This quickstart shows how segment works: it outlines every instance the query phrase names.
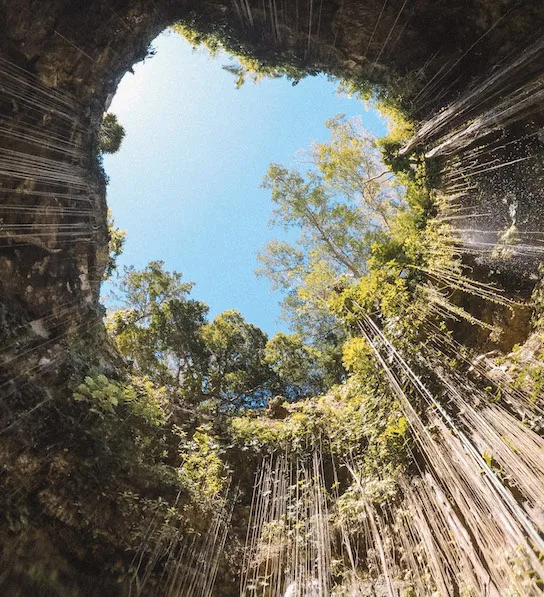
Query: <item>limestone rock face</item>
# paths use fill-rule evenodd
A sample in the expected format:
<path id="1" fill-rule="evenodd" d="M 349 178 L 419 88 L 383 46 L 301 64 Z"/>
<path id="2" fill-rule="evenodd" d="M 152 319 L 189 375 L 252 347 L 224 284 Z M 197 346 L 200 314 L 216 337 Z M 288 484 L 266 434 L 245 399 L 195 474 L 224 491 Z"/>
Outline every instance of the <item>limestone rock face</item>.
<path id="1" fill-rule="evenodd" d="M 403 151 L 421 150 L 440 172 L 439 189 L 456 211 L 455 217 L 465 243 L 479 252 L 474 264 L 485 283 L 498 278 L 513 293 L 528 294 L 538 255 L 521 250 L 522 243 L 509 241 L 543 230 L 544 66 L 544 3 L 533 0 L 388 0 L 329 0 L 274 3 L 249 0 L 0 0 L 0 340 L 4 349 L 0 360 L 0 385 L 8 398 L 31 410 L 42 401 L 66 392 L 67 365 L 74 341 L 87 342 L 100 335 L 102 312 L 97 301 L 108 253 L 106 182 L 99 162 L 97 137 L 102 115 L 124 73 L 147 55 L 151 41 L 166 27 L 181 19 L 204 30 L 223 28 L 266 64 L 291 63 L 311 72 L 322 71 L 388 88 L 408 115 L 419 123 L 418 133 Z M 87 545 L 78 536 L 76 504 L 73 512 L 66 512 L 64 535 L 57 528 L 45 529 L 18 549 L 22 569 L 31 566 L 29 554 L 67 551 L 77 563 L 68 574 L 86 579 L 87 594 L 108 595 L 118 588 L 114 583 L 91 588 L 94 575 L 79 570 Z M 19 466 L 13 456 L 21 446 L 19 439 L 0 441 L 1 462 Z M 40 480 L 31 490 L 53 513 L 57 502 Z M 0 407 L 2 427 L 12 424 L 12 411 L 5 401 Z M 102 348 L 102 367 L 113 367 L 115 356 Z M 40 461 L 26 462 L 29 485 Z M 25 595 L 15 581 L 8 594 Z M 62 547 L 53 546 L 55 535 L 66 539 Z"/>
<path id="2" fill-rule="evenodd" d="M 288 60 L 312 71 L 324 70 L 390 87 L 413 118 L 426 122 L 412 144 L 425 147 L 436 161 L 446 162 L 473 159 L 465 151 L 492 135 L 500 162 L 513 162 L 494 176 L 477 179 L 478 190 L 462 199 L 469 206 L 484 195 L 484 202 L 496 204 L 489 228 L 520 226 L 540 207 L 540 166 L 530 157 L 541 148 L 538 119 L 543 91 L 539 79 L 544 48 L 537 38 L 544 19 L 544 6 L 534 2 L 449 2 L 421 0 L 416 3 L 348 0 L 313 3 L 290 3 L 275 7 L 273 13 L 256 0 L 245 3 L 242 11 L 237 1 L 183 1 L 93 0 L 85 2 L 54 0 L 44 3 L 25 0 L 16 4 L 3 0 L 0 4 L 0 78 L 2 82 L 0 148 L 2 163 L 2 198 L 4 205 L 0 267 L 2 297 L 16 302 L 30 320 L 55 314 L 61 305 L 79 303 L 85 312 L 96 303 L 107 252 L 105 181 L 97 160 L 97 132 L 104 108 L 124 73 L 147 53 L 151 41 L 163 28 L 180 19 L 198 24 L 202 31 L 225 26 L 267 64 Z M 444 180 L 445 189 L 456 185 Z M 447 112 L 437 112 L 451 102 Z M 59 323 L 53 316 L 49 328 Z"/>

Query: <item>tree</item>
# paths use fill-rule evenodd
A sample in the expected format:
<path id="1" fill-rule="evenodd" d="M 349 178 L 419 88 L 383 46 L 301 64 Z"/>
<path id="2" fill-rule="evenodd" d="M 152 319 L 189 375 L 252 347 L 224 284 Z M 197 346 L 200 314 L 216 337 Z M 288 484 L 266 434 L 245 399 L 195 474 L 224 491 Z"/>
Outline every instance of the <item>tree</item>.
<path id="1" fill-rule="evenodd" d="M 207 321 L 208 307 L 204 302 L 191 299 L 189 295 L 194 284 L 183 282 L 181 273 L 165 271 L 163 262 L 153 261 L 141 271 L 129 267 L 117 285 L 121 307 L 110 316 L 108 326 L 119 350 L 131 365 L 136 375 L 144 376 L 168 390 L 170 396 L 181 400 L 187 405 L 210 400 L 220 408 L 245 407 L 257 408 L 265 406 L 271 397 L 280 393 L 291 400 L 323 392 L 342 378 L 337 369 L 341 360 L 332 353 L 305 346 L 300 337 L 280 334 L 269 340 L 266 334 L 256 326 L 246 321 L 238 311 L 231 310 L 218 314 L 213 321 Z"/>
<path id="2" fill-rule="evenodd" d="M 129 267 L 118 285 L 120 300 L 124 308 L 119 309 L 110 317 L 109 328 L 122 355 L 126 357 L 140 374 L 145 375 L 160 385 L 164 385 L 175 391 L 186 392 L 200 390 L 206 371 L 208 357 L 201 333 L 206 320 L 208 308 L 205 303 L 187 298 L 194 284 L 182 281 L 182 273 L 165 271 L 161 261 L 152 261 L 141 271 Z"/>
<path id="3" fill-rule="evenodd" d="M 400 191 L 393 181 L 392 175 L 381 162 L 374 136 L 362 128 L 360 119 L 347 120 L 339 115 L 325 123 L 331 132 L 331 139 L 325 143 L 315 143 L 305 158 L 309 167 L 305 173 L 276 164 L 270 166 L 262 186 L 272 191 L 272 200 L 276 205 L 271 223 L 286 230 L 294 228 L 300 232 L 295 244 L 273 239 L 259 256 L 262 266 L 257 272 L 271 279 L 275 288 L 281 288 L 287 295 L 283 303 L 285 313 L 297 332 L 314 341 L 336 332 L 335 320 L 328 311 L 328 302 L 336 287 L 361 279 L 367 272 L 373 244 L 387 237 L 393 218 L 402 204 Z"/>
<path id="4" fill-rule="evenodd" d="M 237 310 L 229 310 L 220 314 L 211 322 L 206 325 L 203 331 L 203 337 L 210 355 L 209 368 L 209 393 L 224 402 L 254 406 L 263 406 L 278 384 L 275 374 L 265 360 L 265 348 L 268 339 L 266 334 L 256 326 L 245 321 Z"/>
<path id="5" fill-rule="evenodd" d="M 110 278 L 117 269 L 117 259 L 123 252 L 126 235 L 126 231 L 122 230 L 116 226 L 111 210 L 108 209 L 107 220 L 109 238 L 108 251 L 108 258 L 104 274 L 104 280 Z"/>
<path id="6" fill-rule="evenodd" d="M 317 350 L 305 344 L 299 334 L 287 334 L 280 332 L 268 341 L 265 350 L 265 360 L 278 375 L 281 380 L 283 393 L 290 398 L 317 395 L 323 392 L 324 388 L 323 380 L 319 370 L 319 354 Z"/>
<path id="7" fill-rule="evenodd" d="M 182 273 L 165 271 L 163 262 L 154 261 L 141 271 L 129 267 L 118 284 L 120 307 L 109 319 L 109 328 L 122 355 L 130 362 L 137 373 L 148 377 L 187 403 L 196 403 L 210 398 L 223 403 L 239 405 L 245 403 L 260 405 L 271 393 L 276 375 L 264 360 L 264 353 L 267 337 L 259 328 L 245 321 L 237 311 L 227 311 L 219 315 L 211 322 L 207 321 L 208 305 L 188 297 L 194 284 L 182 281 Z"/>
<path id="8" fill-rule="evenodd" d="M 354 201 L 368 223 L 390 230 L 392 219 L 403 202 L 401 190 L 395 182 L 391 170 L 384 165 L 381 152 L 378 148 L 376 137 L 362 126 L 360 118 L 347 119 L 342 115 L 338 115 L 324 123 L 331 132 L 331 140 L 325 143 L 314 143 L 311 155 L 317 169 L 322 175 L 325 182 L 333 192 L 345 198 L 347 202 Z"/>
<path id="9" fill-rule="evenodd" d="M 104 114 L 99 133 L 99 148 L 102 153 L 116 153 L 120 148 L 122 142 L 125 136 L 125 128 L 119 123 L 116 115 L 111 113 Z"/>

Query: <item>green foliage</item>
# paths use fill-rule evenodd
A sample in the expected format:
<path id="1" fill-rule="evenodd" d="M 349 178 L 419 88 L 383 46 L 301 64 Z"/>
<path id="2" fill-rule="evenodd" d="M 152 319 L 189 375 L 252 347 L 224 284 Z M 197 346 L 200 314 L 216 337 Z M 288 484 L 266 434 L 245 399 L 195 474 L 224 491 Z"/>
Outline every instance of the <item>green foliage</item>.
<path id="1" fill-rule="evenodd" d="M 345 526 L 356 525 L 367 516 L 368 503 L 380 504 L 395 497 L 396 493 L 396 482 L 394 474 L 384 474 L 382 478 L 377 478 L 367 477 L 362 474 L 358 474 L 358 482 L 352 484 L 338 499 L 335 503 L 335 511 L 333 517 L 333 523 L 340 524 Z"/>
<path id="2" fill-rule="evenodd" d="M 540 279 L 532 294 L 531 300 L 533 308 L 532 325 L 534 330 L 540 332 L 544 331 L 544 264 L 539 264 L 539 273 Z"/>
<path id="3" fill-rule="evenodd" d="M 165 423 L 166 418 L 165 403 L 165 393 L 163 389 L 156 390 L 152 383 L 144 378 L 132 378 L 131 382 L 125 383 L 109 380 L 103 373 L 95 377 L 87 376 L 82 384 L 78 386 L 77 390 L 73 395 L 74 400 L 87 403 L 89 408 L 89 412 L 95 413 L 101 419 L 116 412 L 118 408 L 124 408 L 132 416 L 141 420 L 149 426 L 158 427 Z"/>
<path id="4" fill-rule="evenodd" d="M 102 153 L 115 153 L 119 150 L 125 135 L 125 128 L 119 123 L 116 115 L 111 113 L 106 113 L 103 118 L 99 133 L 99 148 Z"/>
<path id="5" fill-rule="evenodd" d="M 382 227 L 389 227 L 388 222 L 402 203 L 401 191 L 396 184 L 390 184 L 392 178 L 390 172 L 384 165 L 376 148 L 378 143 L 377 139 L 363 127 L 360 118 L 347 119 L 342 115 L 338 115 L 326 121 L 325 125 L 331 132 L 330 142 L 322 143 L 314 143 L 311 154 L 318 172 L 322 174 L 324 182 L 337 194 L 348 199 L 353 198 L 359 205 L 359 209 L 366 217 L 370 217 Z"/>
<path id="6" fill-rule="evenodd" d="M 343 353 L 343 359 L 346 369 L 351 373 L 363 376 L 375 376 L 376 368 L 373 361 L 373 353 L 365 339 L 358 337 L 353 337 L 344 344 Z"/>
<path id="7" fill-rule="evenodd" d="M 295 329 L 307 337 L 318 339 L 339 326 L 328 310 L 328 302 L 337 288 L 349 284 L 365 275 L 373 244 L 384 237 L 383 228 L 389 228 L 392 220 L 402 205 L 401 190 L 381 162 L 375 138 L 362 128 L 359 118 L 348 120 L 340 115 L 326 122 L 332 136 L 327 143 L 314 143 L 307 157 L 311 167 L 304 173 L 275 164 L 271 165 L 262 185 L 272 191 L 272 199 L 276 206 L 272 223 L 285 229 L 294 228 L 301 232 L 295 244 L 273 240 L 259 257 L 263 266 L 257 273 L 267 276 L 275 286 L 287 293 L 284 308 Z"/>
<path id="8" fill-rule="evenodd" d="M 544 395 L 544 337 L 542 337 L 535 350 L 531 350 L 517 345 L 513 347 L 512 353 L 500 361 L 510 363 L 509 374 L 513 380 L 513 387 L 525 391 L 528 395 L 529 399 L 533 404 L 542 399 Z M 491 402 L 500 400 L 500 389 L 497 389 L 496 394 L 492 394 L 489 399 Z M 531 344 L 537 344 L 536 338 L 533 337 Z"/>
<path id="9" fill-rule="evenodd" d="M 190 441 L 183 444 L 181 454 L 182 458 L 181 475 L 185 485 L 189 488 L 195 502 L 208 502 L 219 496 L 226 486 L 228 475 L 228 470 L 222 458 L 223 451 L 218 437 L 213 435 L 207 427 L 199 427 L 195 431 Z"/>
<path id="10" fill-rule="evenodd" d="M 296 55 L 270 50 L 264 53 L 259 49 L 258 45 L 240 41 L 239 37 L 230 24 L 225 22 L 221 23 L 216 19 L 212 22 L 208 22 L 196 13 L 192 13 L 183 20 L 173 25 L 172 29 L 182 36 L 195 48 L 204 48 L 214 57 L 224 52 L 236 61 L 223 67 L 236 77 L 236 86 L 240 87 L 248 78 L 255 82 L 259 81 L 264 78 L 276 78 L 285 76 L 292 81 L 294 85 L 309 74 L 313 76 L 317 72 L 301 62 Z"/>
<path id="11" fill-rule="evenodd" d="M 108 261 L 107 261 L 103 279 L 106 280 L 112 276 L 117 271 L 117 259 L 123 252 L 126 235 L 126 231 L 119 229 L 116 225 L 111 210 L 108 209 L 107 221 L 109 238 L 108 253 Z"/>
<path id="12" fill-rule="evenodd" d="M 408 462 L 407 448 L 408 428 L 397 403 L 388 396 L 387 388 L 376 374 L 375 368 L 371 376 L 354 375 L 342 385 L 335 388 L 323 397 L 310 399 L 288 406 L 289 415 L 282 420 L 270 419 L 262 414 L 250 412 L 242 416 L 232 418 L 229 424 L 232 441 L 246 450 L 267 452 L 286 451 L 301 454 L 309 453 L 317 446 L 326 445 L 329 452 L 343 458 L 347 454 L 361 459 L 361 465 L 369 476 L 386 467 L 392 471 Z"/>
<path id="13" fill-rule="evenodd" d="M 395 126 L 395 131 L 401 131 L 399 124 L 402 123 L 409 126 L 409 122 L 406 116 L 408 112 L 406 101 L 411 83 L 409 76 L 395 77 L 384 73 L 384 77 L 380 77 L 380 81 L 368 79 L 364 76 L 357 76 L 352 73 L 347 74 L 334 69 L 329 72 L 329 79 L 338 83 L 338 93 L 366 102 L 372 102 L 373 106 L 390 119 Z"/>
<path id="14" fill-rule="evenodd" d="M 417 335 L 424 321 L 432 317 L 431 305 L 437 305 L 452 317 L 465 319 L 473 323 L 484 324 L 456 305 L 433 284 L 435 271 L 439 277 L 445 272 L 455 288 L 455 279 L 462 285 L 464 279 L 462 265 L 455 248 L 450 227 L 446 224 L 435 219 L 430 219 L 419 204 L 415 207 L 407 206 L 398 210 L 387 233 L 373 243 L 368 264 L 368 273 L 355 284 L 341 289 L 329 300 L 329 308 L 353 330 L 363 312 L 376 318 L 396 337 L 404 336 L 405 342 Z"/>
<path id="15" fill-rule="evenodd" d="M 108 319 L 108 328 L 119 350 L 138 374 L 146 376 L 159 386 L 165 386 L 174 400 L 186 406 L 202 404 L 201 414 L 212 417 L 214 408 L 220 411 L 234 407 L 263 407 L 272 396 L 280 393 L 291 400 L 323 391 L 341 379 L 342 372 L 338 350 L 331 347 L 320 351 L 304 346 L 300 340 L 298 349 L 309 357 L 307 367 L 312 360 L 311 379 L 305 379 L 302 373 L 294 377 L 292 367 L 299 366 L 291 362 L 291 371 L 287 365 L 286 358 L 297 359 L 296 351 L 281 355 L 278 351 L 282 337 L 268 341 L 267 335 L 257 327 L 245 321 L 239 312 L 232 310 L 221 313 L 212 321 L 207 320 L 208 306 L 188 297 L 193 284 L 183 282 L 181 273 L 164 271 L 162 262 L 152 262 L 140 272 L 129 268 L 118 284 L 119 299 L 124 306 L 113 313 Z M 283 359 L 282 364 L 276 363 L 276 359 Z"/>
<path id="16" fill-rule="evenodd" d="M 407 100 L 412 90 L 413 80 L 410 76 L 397 77 L 383 73 L 372 80 L 363 76 L 355 76 L 353 72 L 346 72 L 345 68 L 334 64 L 326 65 L 321 61 L 316 64 L 307 51 L 307 43 L 304 35 L 298 39 L 293 39 L 289 49 L 279 49 L 275 35 L 268 26 L 260 28 L 258 24 L 251 22 L 249 29 L 254 32 L 248 36 L 247 23 L 242 25 L 244 33 L 233 25 L 232 19 L 228 18 L 229 11 L 223 11 L 224 19 L 216 13 L 212 18 L 204 15 L 203 11 L 190 11 L 185 17 L 171 28 L 189 41 L 194 48 L 205 48 L 213 57 L 225 52 L 235 61 L 222 67 L 236 77 L 236 86 L 240 87 L 248 79 L 257 82 L 264 78 L 274 78 L 285 76 L 295 85 L 304 77 L 326 72 L 330 80 L 338 84 L 339 92 L 367 101 L 372 100 L 377 103 L 382 111 L 394 113 L 398 119 L 405 111 Z"/>
<path id="17" fill-rule="evenodd" d="M 323 391 L 321 384 L 322 379 L 319 373 L 319 362 L 320 356 L 319 351 L 305 344 L 298 333 L 290 335 L 280 332 L 269 340 L 265 348 L 265 360 L 279 376 L 285 384 L 303 389 L 307 388 L 306 395 L 317 395 Z"/>
<path id="18" fill-rule="evenodd" d="M 204 303 L 186 298 L 193 285 L 182 281 L 182 274 L 164 271 L 162 262 L 154 261 L 141 271 L 128 268 L 118 285 L 125 308 L 117 310 L 109 319 L 108 327 L 122 355 L 129 359 L 140 374 L 149 376 L 155 382 L 175 390 L 179 389 L 190 391 L 199 386 L 206 367 L 207 355 L 202 333 L 208 308 Z"/>
<path id="19" fill-rule="evenodd" d="M 208 371 L 208 392 L 213 396 L 232 403 L 243 401 L 251 403 L 253 401 L 261 402 L 260 395 L 265 395 L 272 379 L 271 372 L 264 359 L 264 353 L 267 340 L 267 335 L 255 326 L 245 321 L 238 311 L 231 310 L 219 314 L 213 322 L 207 323 L 203 330 L 203 338 L 210 355 Z"/>
<path id="20" fill-rule="evenodd" d="M 121 504 L 120 492 L 129 489 L 137 495 L 145 494 L 147 488 L 151 487 L 153 492 L 160 491 L 164 500 L 172 499 L 182 489 L 184 481 L 180 473 L 181 459 L 179 452 L 180 441 L 184 436 L 172 422 L 172 408 L 166 389 L 158 387 L 148 379 L 136 376 L 128 377 L 122 380 L 112 380 L 100 373 L 86 376 L 73 393 L 73 400 L 64 410 L 64 417 L 72 422 L 72 427 L 62 432 L 66 439 L 71 438 L 69 443 L 70 449 L 61 453 L 63 458 L 83 462 L 77 475 L 72 471 L 72 477 L 77 478 L 79 483 L 90 486 L 99 485 L 106 504 Z M 142 523 L 142 511 L 138 507 L 125 521 L 120 521 L 116 526 L 129 524 L 137 526 Z M 61 488 L 63 479 L 74 467 L 66 465 L 57 475 Z M 102 521 L 92 523 L 96 529 L 102 529 Z M 81 486 L 73 491 L 84 491 Z M 112 533 L 120 531 L 117 527 Z"/>
<path id="21" fill-rule="evenodd" d="M 151 261 L 143 270 L 137 271 L 133 268 L 128 268 L 126 274 L 119 284 L 119 288 L 123 295 L 126 303 L 131 304 L 141 313 L 144 318 L 148 318 L 155 305 L 159 306 L 170 300 L 184 300 L 193 287 L 193 283 L 183 283 L 181 273 L 175 271 L 170 273 L 164 270 L 162 261 Z"/>

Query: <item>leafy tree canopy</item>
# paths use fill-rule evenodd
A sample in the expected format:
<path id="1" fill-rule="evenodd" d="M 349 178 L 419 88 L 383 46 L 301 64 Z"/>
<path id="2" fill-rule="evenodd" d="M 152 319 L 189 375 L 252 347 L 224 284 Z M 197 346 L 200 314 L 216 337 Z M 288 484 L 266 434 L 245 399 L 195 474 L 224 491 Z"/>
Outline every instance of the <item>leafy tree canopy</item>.
<path id="1" fill-rule="evenodd" d="M 189 298 L 193 284 L 184 282 L 180 273 L 166 271 L 162 262 L 154 261 L 141 271 L 129 267 L 117 285 L 121 307 L 110 316 L 108 325 L 119 350 L 132 366 L 136 373 L 147 377 L 159 386 L 164 386 L 172 396 L 186 405 L 212 401 L 219 409 L 243 406 L 263 407 L 273 395 L 280 394 L 291 400 L 322 392 L 340 379 L 332 373 L 334 357 L 304 345 L 299 336 L 289 336 L 280 333 L 270 340 L 262 330 L 245 320 L 238 311 L 231 310 L 218 314 L 212 322 L 207 319 L 208 307 L 205 303 Z"/>
<path id="2" fill-rule="evenodd" d="M 120 352 L 128 359 L 141 374 L 148 376 L 158 384 L 167 386 L 174 390 L 198 387 L 205 368 L 207 357 L 201 331 L 208 309 L 206 304 L 187 298 L 193 283 L 182 282 L 182 275 L 178 272 L 166 272 L 161 261 L 152 261 L 141 271 L 129 267 L 118 284 L 122 308 L 116 311 L 110 319 L 109 326 Z"/>
<path id="3" fill-rule="evenodd" d="M 115 153 L 119 150 L 125 135 L 125 128 L 119 123 L 116 114 L 108 113 L 104 115 L 99 134 L 99 148 L 102 153 Z"/>
<path id="4" fill-rule="evenodd" d="M 315 341 L 338 333 L 334 318 L 328 312 L 328 303 L 334 291 L 366 275 L 373 245 L 387 238 L 394 217 L 402 207 L 401 190 L 381 160 L 374 136 L 363 128 L 359 118 L 347 119 L 340 115 L 325 123 L 331 134 L 330 140 L 324 143 L 314 143 L 310 151 L 302 156 L 301 163 L 308 168 L 303 172 L 276 164 L 270 166 L 262 186 L 271 190 L 272 200 L 276 206 L 271 224 L 299 231 L 299 237 L 293 244 L 273 239 L 259 256 L 262 266 L 257 272 L 268 277 L 275 287 L 285 291 L 287 296 L 283 304 L 286 316 L 298 332 Z"/>
<path id="5" fill-rule="evenodd" d="M 301 63 L 293 54 L 272 53 L 265 56 L 256 57 L 256 48 L 250 44 L 240 42 L 235 32 L 227 24 L 203 22 L 194 12 L 184 20 L 173 25 L 172 29 L 186 39 L 195 49 L 203 48 L 209 52 L 211 56 L 215 57 L 222 53 L 227 55 L 234 61 L 222 67 L 236 77 L 236 86 L 241 87 L 247 79 L 257 82 L 265 78 L 277 78 L 285 76 L 295 85 L 308 74 L 312 75 L 317 73 Z"/>
<path id="6" fill-rule="evenodd" d="M 234 402 L 241 397 L 250 403 L 254 400 L 260 402 L 261 397 L 266 398 L 277 383 L 273 373 L 264 360 L 264 352 L 267 341 L 267 335 L 257 327 L 245 321 L 239 312 L 235 310 L 230 310 L 222 313 L 204 327 L 203 332 L 204 340 L 209 351 L 208 384 L 208 391 L 215 397 Z"/>

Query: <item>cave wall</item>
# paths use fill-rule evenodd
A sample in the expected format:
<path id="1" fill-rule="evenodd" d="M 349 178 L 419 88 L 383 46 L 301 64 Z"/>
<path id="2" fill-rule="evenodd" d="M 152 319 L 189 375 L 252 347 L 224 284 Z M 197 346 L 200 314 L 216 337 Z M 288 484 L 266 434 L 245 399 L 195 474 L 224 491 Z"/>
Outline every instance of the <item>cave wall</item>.
<path id="1" fill-rule="evenodd" d="M 544 5 L 528 1 L 478 1 L 450 2 L 419 0 L 414 3 L 346 0 L 315 3 L 291 2 L 272 6 L 255 0 L 243 5 L 234 0 L 205 2 L 157 0 L 150 2 L 118 0 L 19 2 L 15 5 L 4 0 L 0 4 L 0 43 L 3 89 L 1 111 L 0 155 L 11 168 L 3 171 L 2 198 L 6 205 L 37 208 L 35 212 L 4 209 L 0 269 L 3 296 L 29 312 L 29 319 L 54 313 L 60 306 L 80 301 L 84 309 L 96 303 L 107 247 L 105 182 L 97 161 L 96 135 L 103 109 L 124 73 L 136 62 L 144 58 L 155 35 L 178 19 L 227 28 L 268 64 L 286 58 L 311 71 L 323 70 L 340 75 L 366 79 L 391 89 L 410 116 L 424 123 L 408 149 L 423 145 L 433 159 L 464 161 L 473 158 L 466 152 L 492 133 L 498 146 L 506 136 L 510 152 L 502 159 L 514 162 L 510 170 L 498 172 L 502 177 L 477 181 L 478 190 L 463 199 L 467 205 L 482 193 L 503 206 L 495 216 L 494 228 L 506 226 L 511 209 L 497 194 L 529 196 L 533 211 L 541 203 L 539 159 L 514 161 L 519 153 L 539 154 L 541 118 L 541 67 L 544 51 L 539 37 L 544 18 Z M 500 105 L 524 88 L 523 109 L 504 115 Z M 478 118 L 488 119 L 478 131 L 458 132 L 464 128 L 473 129 Z M 516 66 L 516 61 L 532 43 L 530 57 Z M 29 126 L 31 138 L 23 139 L 18 132 Z M 58 141 L 55 149 L 44 140 L 49 137 Z M 455 188 L 455 181 L 445 178 L 444 186 Z M 530 214 L 524 213 L 517 221 L 528 221 Z M 451 104 L 447 118 L 440 110 Z M 56 178 L 49 173 L 56 168 L 59 174 Z"/>
<path id="2" fill-rule="evenodd" d="M 48 393 L 63 394 L 72 338 L 97 334 L 103 317 L 97 299 L 107 257 L 106 182 L 98 160 L 97 134 L 103 111 L 123 75 L 138 61 L 145 58 L 152 40 L 167 26 L 179 19 L 197 22 L 202 28 L 222 26 L 268 64 L 289 60 L 302 68 L 365 80 L 387 87 L 420 128 L 404 151 L 424 151 L 441 173 L 439 189 L 449 203 L 468 246 L 483 249 L 475 258 L 480 278 L 491 281 L 497 270 L 511 271 L 510 291 L 528 293 L 540 254 L 520 251 L 506 260 L 488 251 L 512 223 L 527 234 L 544 230 L 542 157 L 544 113 L 543 44 L 544 3 L 527 0 L 413 0 L 324 0 L 320 2 L 285 2 L 275 6 L 260 1 L 132 0 L 21 0 L 16 3 L 0 0 L 0 338 L 3 344 L 0 367 L 0 384 L 6 396 L 0 414 L 3 429 L 14 425 L 10 402 L 33 405 L 50 398 Z M 64 538 L 57 525 L 48 535 L 59 534 L 55 547 L 46 532 L 36 539 L 36 548 L 44 553 L 59 548 Z M 74 551 L 82 548 L 75 530 L 65 542 Z M 97 571 L 93 569 L 79 574 L 88 588 Z M 16 449 L 3 443 L 7 460 Z M 475 216 L 482 213 L 489 214 L 483 224 Z M 17 450 L 24 440 L 15 436 Z"/>

